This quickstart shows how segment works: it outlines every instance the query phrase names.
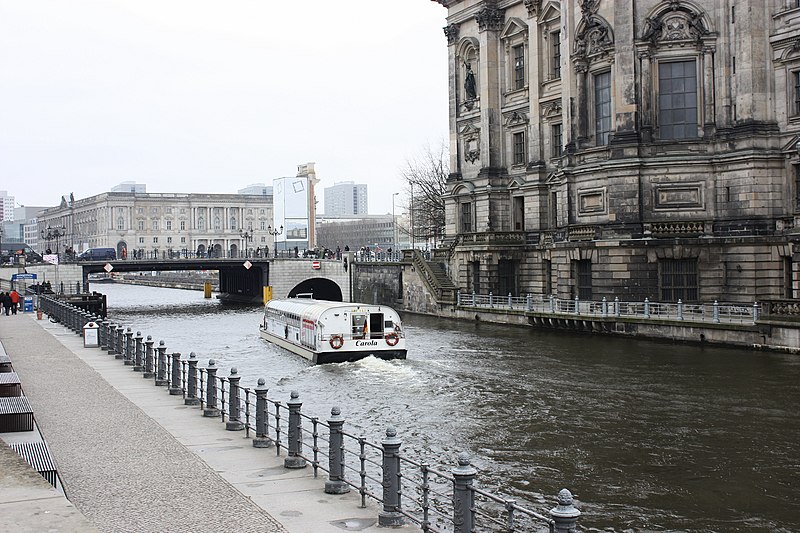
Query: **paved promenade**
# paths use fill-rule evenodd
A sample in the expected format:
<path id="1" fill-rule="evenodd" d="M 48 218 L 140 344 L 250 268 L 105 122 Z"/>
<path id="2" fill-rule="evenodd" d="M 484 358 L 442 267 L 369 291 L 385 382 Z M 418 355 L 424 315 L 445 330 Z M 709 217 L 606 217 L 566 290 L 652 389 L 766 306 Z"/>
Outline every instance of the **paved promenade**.
<path id="1" fill-rule="evenodd" d="M 23 314 L 0 318 L 0 339 L 22 381 L 24 391 L 33 405 L 36 420 L 55 460 L 69 499 L 99 531 L 273 532 L 316 533 L 351 531 L 386 531 L 375 525 L 379 508 L 372 506 L 361 510 L 357 492 L 339 496 L 324 494 L 324 476 L 314 480 L 310 468 L 299 470 L 283 469 L 283 457 L 276 457 L 274 448 L 256 450 L 242 432 L 227 432 L 219 419 L 202 418 L 199 408 L 184 406 L 182 398 L 168 395 L 165 387 L 158 387 L 98 348 L 83 348 L 83 338 L 54 323 Z"/>

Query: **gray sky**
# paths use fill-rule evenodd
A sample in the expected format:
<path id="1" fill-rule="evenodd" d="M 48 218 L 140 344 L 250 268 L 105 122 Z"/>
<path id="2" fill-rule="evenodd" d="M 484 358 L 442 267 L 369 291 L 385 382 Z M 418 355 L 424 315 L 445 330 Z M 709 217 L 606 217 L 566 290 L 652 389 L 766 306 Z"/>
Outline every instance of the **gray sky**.
<path id="1" fill-rule="evenodd" d="M 437 146 L 447 138 L 447 52 L 444 32 L 446 9 L 431 0 L 224 0 L 0 0 L 0 186 L 24 205 L 58 205 L 61 196 L 74 192 L 76 200 L 103 192 L 123 181 L 146 183 L 148 192 L 200 192 L 231 193 L 252 183 L 271 183 L 274 177 L 295 175 L 297 164 L 314 161 L 320 182 L 318 199 L 323 207 L 322 188 L 347 180 L 368 184 L 370 213 L 391 213 L 393 192 L 404 191 L 399 170 L 426 145 Z"/>

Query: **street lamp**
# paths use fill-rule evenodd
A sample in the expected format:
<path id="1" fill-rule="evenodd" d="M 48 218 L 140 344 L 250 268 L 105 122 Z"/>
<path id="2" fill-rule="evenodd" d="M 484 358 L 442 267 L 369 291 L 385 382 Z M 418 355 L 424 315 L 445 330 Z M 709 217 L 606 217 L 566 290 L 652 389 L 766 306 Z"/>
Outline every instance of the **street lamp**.
<path id="1" fill-rule="evenodd" d="M 246 258 L 249 254 L 248 241 L 252 242 L 254 236 L 252 227 L 250 227 L 245 231 L 240 231 L 240 236 L 245 242 L 245 256 Z"/>
<path id="2" fill-rule="evenodd" d="M 58 226 L 54 228 L 48 225 L 45 233 L 45 229 L 41 230 L 41 237 L 46 240 L 48 244 L 48 249 L 51 240 L 56 239 L 56 255 L 59 256 L 59 239 L 66 235 L 64 226 Z"/>
<path id="3" fill-rule="evenodd" d="M 392 248 L 396 253 L 397 249 L 397 234 L 396 229 L 395 206 L 395 197 L 399 195 L 399 191 L 392 194 L 392 220 L 393 242 Z"/>
<path id="4" fill-rule="evenodd" d="M 273 236 L 274 256 L 277 259 L 277 242 L 275 238 L 278 235 L 282 235 L 284 228 L 281 224 L 280 228 L 273 229 L 271 225 L 270 225 L 267 230 L 270 235 Z"/>

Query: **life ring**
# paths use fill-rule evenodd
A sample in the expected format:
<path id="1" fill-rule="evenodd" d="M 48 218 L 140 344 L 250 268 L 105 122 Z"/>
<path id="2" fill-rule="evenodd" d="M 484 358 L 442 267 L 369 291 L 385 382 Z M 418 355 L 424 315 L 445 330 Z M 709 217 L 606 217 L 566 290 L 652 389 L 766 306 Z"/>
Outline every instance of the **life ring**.
<path id="1" fill-rule="evenodd" d="M 399 338 L 398 334 L 394 332 L 391 332 L 385 335 L 385 337 L 386 343 L 390 346 L 395 346 L 399 342 Z"/>
<path id="2" fill-rule="evenodd" d="M 332 335 L 329 341 L 331 348 L 335 349 L 339 349 L 343 346 L 344 342 L 343 337 L 340 335 Z"/>

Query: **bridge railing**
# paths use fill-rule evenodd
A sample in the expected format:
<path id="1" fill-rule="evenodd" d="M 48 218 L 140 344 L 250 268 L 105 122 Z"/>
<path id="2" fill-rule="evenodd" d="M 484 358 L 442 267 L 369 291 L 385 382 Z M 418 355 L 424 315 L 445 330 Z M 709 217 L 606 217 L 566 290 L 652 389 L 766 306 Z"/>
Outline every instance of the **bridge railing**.
<path id="1" fill-rule="evenodd" d="M 459 292 L 457 298 L 457 307 L 524 311 L 544 314 L 577 316 L 592 318 L 624 317 L 642 320 L 670 320 L 707 323 L 755 324 L 760 316 L 760 305 L 756 301 L 752 305 L 728 303 L 685 303 L 680 300 L 676 303 L 666 302 L 651 302 L 647 299 L 639 302 L 621 301 L 616 297 L 612 302 L 604 298 L 600 300 L 563 299 L 552 296 L 530 294 L 522 296 L 501 296 Z"/>

